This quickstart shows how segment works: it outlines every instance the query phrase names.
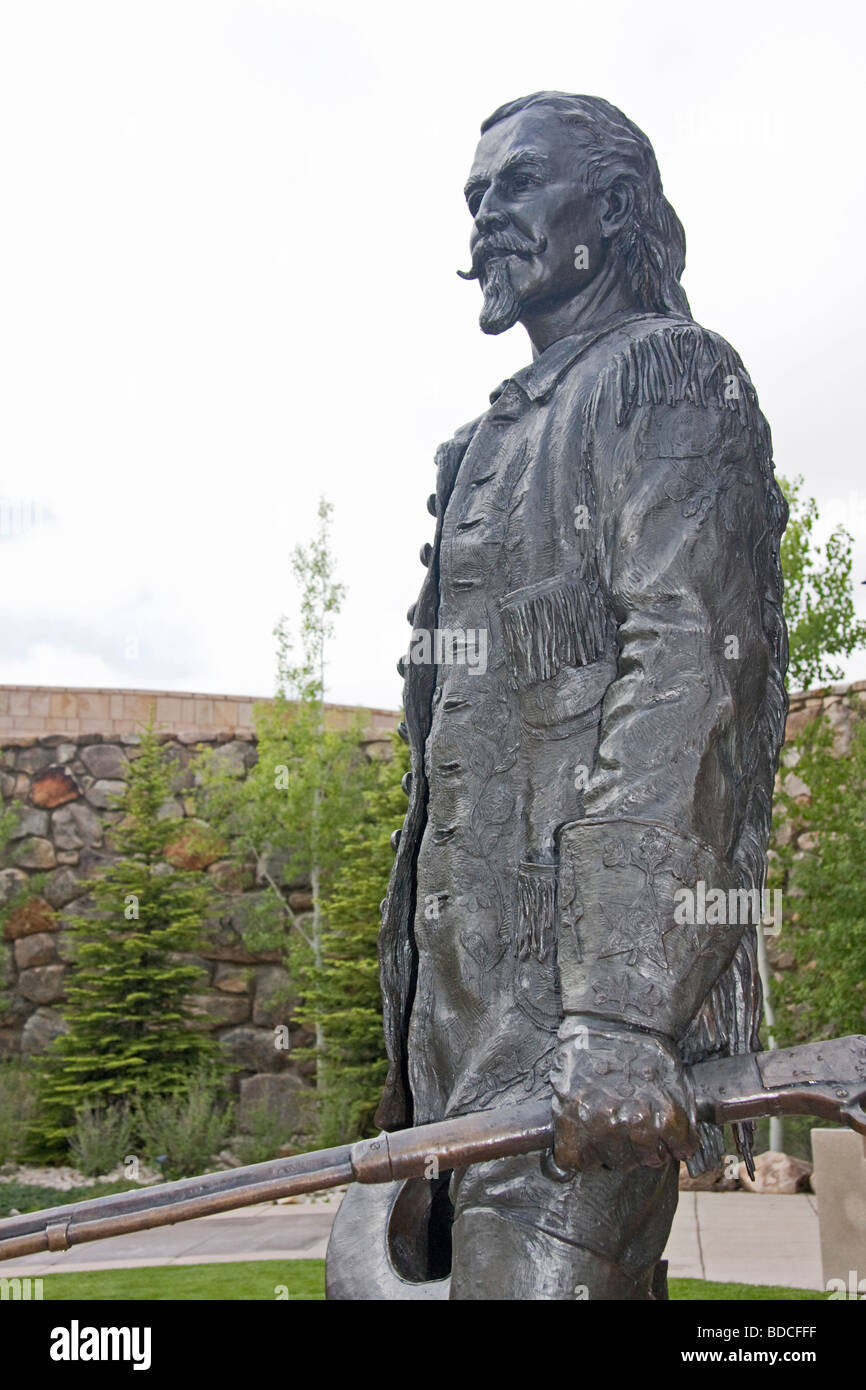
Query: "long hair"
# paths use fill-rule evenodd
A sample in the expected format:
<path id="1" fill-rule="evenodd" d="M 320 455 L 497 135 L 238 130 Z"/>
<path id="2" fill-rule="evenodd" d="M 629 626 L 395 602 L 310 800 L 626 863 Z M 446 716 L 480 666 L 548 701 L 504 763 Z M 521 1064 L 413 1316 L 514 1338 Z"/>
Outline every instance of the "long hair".
<path id="1" fill-rule="evenodd" d="M 675 211 L 665 197 L 653 148 L 644 133 L 615 106 L 600 98 L 544 90 L 502 105 L 481 124 L 482 134 L 500 122 L 531 107 L 547 107 L 580 136 L 580 165 L 578 175 L 591 195 L 603 192 L 616 182 L 627 182 L 632 189 L 634 200 L 632 216 L 612 240 L 612 248 L 643 311 L 669 313 L 692 318 L 687 298 L 679 282 L 685 265 L 685 234 Z"/>

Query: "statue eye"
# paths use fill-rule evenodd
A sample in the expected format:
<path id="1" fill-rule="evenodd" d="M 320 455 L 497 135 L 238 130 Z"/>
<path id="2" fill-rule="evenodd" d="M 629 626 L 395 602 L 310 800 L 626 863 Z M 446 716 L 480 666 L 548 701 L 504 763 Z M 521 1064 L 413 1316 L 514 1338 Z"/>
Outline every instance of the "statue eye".
<path id="1" fill-rule="evenodd" d="M 527 173 L 516 173 L 511 176 L 509 182 L 511 190 L 518 193 L 527 191 L 532 187 L 535 182 L 532 176 Z"/>

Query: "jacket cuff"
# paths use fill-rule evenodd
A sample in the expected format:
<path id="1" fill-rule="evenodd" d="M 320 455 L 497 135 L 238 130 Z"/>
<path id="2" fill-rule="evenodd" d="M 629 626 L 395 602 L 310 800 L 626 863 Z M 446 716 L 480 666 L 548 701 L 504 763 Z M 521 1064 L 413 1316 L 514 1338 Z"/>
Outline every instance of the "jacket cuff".
<path id="1" fill-rule="evenodd" d="M 564 1012 L 611 1020 L 680 1040 L 718 977 L 731 961 L 743 929 L 755 906 L 749 894 L 745 920 L 743 894 L 737 894 L 732 870 L 711 846 L 655 823 L 628 819 L 570 822 L 559 831 L 558 956 Z"/>

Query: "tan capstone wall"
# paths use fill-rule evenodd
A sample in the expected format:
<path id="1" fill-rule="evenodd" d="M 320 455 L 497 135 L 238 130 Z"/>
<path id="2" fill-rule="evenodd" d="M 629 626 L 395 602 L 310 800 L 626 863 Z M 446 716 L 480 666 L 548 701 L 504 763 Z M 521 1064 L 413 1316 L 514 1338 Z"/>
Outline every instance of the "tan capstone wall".
<path id="1" fill-rule="evenodd" d="M 153 709 L 158 728 L 184 738 L 205 737 L 219 732 L 250 734 L 253 730 L 252 710 L 255 703 L 266 703 L 253 697 L 145 690 L 95 689 L 0 685 L 0 744 L 10 735 L 81 734 L 102 734 L 106 739 L 114 735 L 135 733 L 148 719 Z M 365 722 L 372 738 L 388 738 L 400 717 L 394 710 L 364 709 Z M 349 724 L 358 712 L 353 706 L 326 705 L 327 721 L 333 728 Z"/>

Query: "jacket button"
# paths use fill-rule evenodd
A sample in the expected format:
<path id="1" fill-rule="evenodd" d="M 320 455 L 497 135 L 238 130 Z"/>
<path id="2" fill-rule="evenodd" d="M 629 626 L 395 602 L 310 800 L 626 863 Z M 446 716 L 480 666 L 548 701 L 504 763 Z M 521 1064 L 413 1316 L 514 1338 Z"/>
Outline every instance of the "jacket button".
<path id="1" fill-rule="evenodd" d="M 397 829 L 390 835 L 390 844 L 392 849 L 396 854 L 400 841 L 402 832 L 401 829 Z"/>
<path id="2" fill-rule="evenodd" d="M 414 618 L 417 607 L 417 603 L 412 603 L 407 611 L 406 616 L 407 621 L 411 624 L 414 624 Z"/>
<path id="3" fill-rule="evenodd" d="M 410 794 L 413 777 L 411 771 L 407 771 L 401 779 L 401 788 L 408 797 Z"/>
<path id="4" fill-rule="evenodd" d="M 432 558 L 433 548 L 431 544 L 428 542 L 421 547 L 420 554 L 421 564 L 428 568 L 431 558 Z"/>
<path id="5" fill-rule="evenodd" d="M 397 727 L 397 732 L 399 736 L 404 742 L 408 744 L 409 738 L 408 730 L 405 722 L 401 721 Z"/>
<path id="6" fill-rule="evenodd" d="M 396 664 L 397 671 L 401 678 L 405 678 L 406 668 L 406 661 L 404 656 L 401 656 L 398 660 Z"/>
<path id="7" fill-rule="evenodd" d="M 431 516 L 435 517 L 437 514 L 437 498 L 436 493 L 431 493 L 427 500 L 427 509 Z"/>

